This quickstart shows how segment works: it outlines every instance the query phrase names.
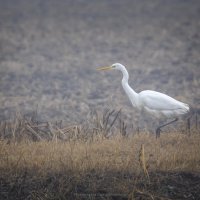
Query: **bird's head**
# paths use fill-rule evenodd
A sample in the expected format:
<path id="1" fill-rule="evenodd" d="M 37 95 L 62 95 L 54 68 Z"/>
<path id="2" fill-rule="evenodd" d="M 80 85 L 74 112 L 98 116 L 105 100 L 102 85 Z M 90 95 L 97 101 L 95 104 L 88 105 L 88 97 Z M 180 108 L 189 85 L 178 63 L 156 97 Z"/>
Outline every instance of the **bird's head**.
<path id="1" fill-rule="evenodd" d="M 111 69 L 122 70 L 124 68 L 125 68 L 122 64 L 118 63 L 115 63 L 110 66 L 97 68 L 97 70 L 113 70 Z"/>

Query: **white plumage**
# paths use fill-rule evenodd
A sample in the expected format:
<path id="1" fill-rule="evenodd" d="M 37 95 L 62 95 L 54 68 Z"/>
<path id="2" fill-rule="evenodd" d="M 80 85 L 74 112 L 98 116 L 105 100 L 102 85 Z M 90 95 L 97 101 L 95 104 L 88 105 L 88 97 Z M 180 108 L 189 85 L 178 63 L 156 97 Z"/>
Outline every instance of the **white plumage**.
<path id="1" fill-rule="evenodd" d="M 188 105 L 177 100 L 165 94 L 158 92 L 150 90 L 146 90 L 139 93 L 137 93 L 130 87 L 128 82 L 129 76 L 129 75 L 126 69 L 123 65 L 119 63 L 116 63 L 111 66 L 107 67 L 98 68 L 98 70 L 108 70 L 115 69 L 121 71 L 123 75 L 122 82 L 122 86 L 131 102 L 133 106 L 137 108 L 140 111 L 144 111 L 152 115 L 157 118 L 165 117 L 166 118 L 174 118 L 174 120 L 158 127 L 156 131 L 158 137 L 160 134 L 160 128 L 172 123 L 172 122 L 177 121 L 180 116 L 184 115 L 189 112 L 189 107 Z"/>
<path id="2" fill-rule="evenodd" d="M 189 106 L 186 104 L 174 99 L 171 97 L 162 93 L 160 93 L 155 91 L 147 90 L 146 90 L 139 93 L 139 100 L 140 100 L 142 105 L 146 111 L 153 115 L 157 117 L 159 117 L 163 116 L 167 118 L 171 118 L 175 117 L 175 118 L 185 114 L 189 111 Z"/>

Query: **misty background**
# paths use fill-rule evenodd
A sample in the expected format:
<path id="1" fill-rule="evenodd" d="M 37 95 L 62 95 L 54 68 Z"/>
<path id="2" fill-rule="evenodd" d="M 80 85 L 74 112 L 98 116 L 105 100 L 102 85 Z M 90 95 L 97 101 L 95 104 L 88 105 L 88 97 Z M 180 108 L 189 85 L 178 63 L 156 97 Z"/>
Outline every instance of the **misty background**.
<path id="1" fill-rule="evenodd" d="M 118 71 L 100 72 L 96 71 L 97 67 L 106 66 L 119 62 L 126 66 L 130 76 L 130 85 L 138 92 L 147 89 L 156 90 L 167 94 L 196 108 L 200 109 L 200 0 L 168 0 L 108 0 L 33 0 L 0 0 L 0 120 L 10 119 L 17 112 L 24 114 L 31 113 L 37 109 L 39 117 L 44 120 L 63 120 L 70 123 L 81 123 L 92 110 L 115 109 L 122 109 L 125 121 L 133 121 L 138 113 L 131 105 L 121 86 L 122 75 Z"/>

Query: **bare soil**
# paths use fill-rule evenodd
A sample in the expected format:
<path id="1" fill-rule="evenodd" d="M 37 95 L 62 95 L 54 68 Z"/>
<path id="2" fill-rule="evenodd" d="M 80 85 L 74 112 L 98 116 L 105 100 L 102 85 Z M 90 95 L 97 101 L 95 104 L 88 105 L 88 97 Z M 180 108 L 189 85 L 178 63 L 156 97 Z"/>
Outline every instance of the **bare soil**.
<path id="1" fill-rule="evenodd" d="M 142 200 L 168 200 L 172 199 L 176 200 L 180 199 L 181 200 L 187 199 L 188 200 L 196 200 L 200 199 L 200 178 L 199 174 L 183 172 L 169 173 L 158 172 L 150 173 L 152 183 L 147 183 L 143 176 L 141 176 L 126 174 L 121 175 L 120 172 L 109 172 L 103 176 L 92 171 L 85 176 L 79 176 L 80 180 L 72 174 L 67 174 L 66 172 L 58 174 L 50 174 L 46 177 L 43 177 L 36 179 L 32 172 L 25 172 L 17 175 L 13 180 L 5 178 L 0 178 L 1 184 L 1 190 L 0 199 L 6 199 L 10 200 L 14 199 L 18 200 L 27 199 L 77 199 L 81 200 L 90 199 L 125 200 L 131 199 Z M 120 185 L 123 187 L 130 185 L 129 187 L 130 193 L 124 193 L 119 191 L 116 187 Z"/>

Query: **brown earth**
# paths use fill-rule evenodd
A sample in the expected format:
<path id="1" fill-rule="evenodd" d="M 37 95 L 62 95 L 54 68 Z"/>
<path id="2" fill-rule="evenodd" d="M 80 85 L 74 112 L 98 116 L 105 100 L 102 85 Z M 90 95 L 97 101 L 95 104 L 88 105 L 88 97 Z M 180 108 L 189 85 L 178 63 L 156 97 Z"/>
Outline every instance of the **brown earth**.
<path id="1" fill-rule="evenodd" d="M 45 200 L 48 199 L 69 199 L 86 200 L 90 199 L 105 200 L 126 200 L 130 199 L 139 200 L 196 200 L 200 199 L 200 178 L 199 174 L 183 172 L 166 173 L 160 172 L 150 173 L 152 183 L 148 183 L 143 176 L 139 175 L 138 176 L 127 174 L 121 175 L 120 172 L 107 172 L 107 174 L 99 174 L 94 172 L 90 172 L 84 176 L 75 177 L 76 175 L 64 172 L 62 173 L 52 173 L 44 177 L 35 177 L 33 172 L 24 171 L 9 179 L 0 177 L 1 185 L 1 190 L 0 199 L 17 200 L 28 199 L 32 200 L 41 199 Z M 123 190 L 128 188 L 130 193 L 121 192 L 119 189 L 120 186 L 124 187 Z"/>

